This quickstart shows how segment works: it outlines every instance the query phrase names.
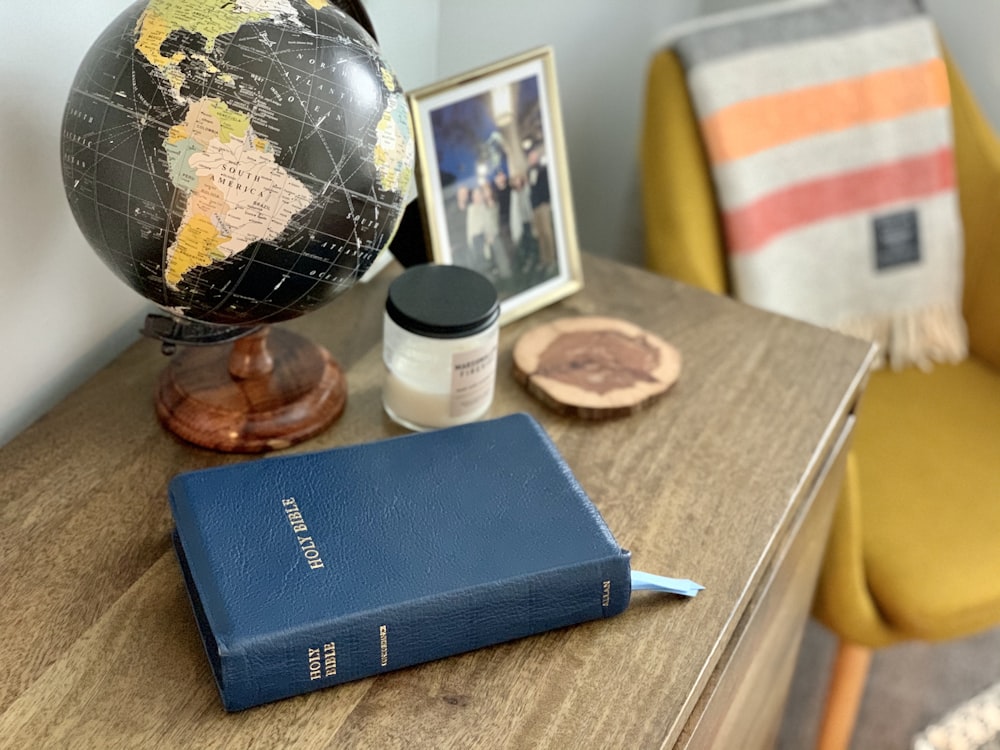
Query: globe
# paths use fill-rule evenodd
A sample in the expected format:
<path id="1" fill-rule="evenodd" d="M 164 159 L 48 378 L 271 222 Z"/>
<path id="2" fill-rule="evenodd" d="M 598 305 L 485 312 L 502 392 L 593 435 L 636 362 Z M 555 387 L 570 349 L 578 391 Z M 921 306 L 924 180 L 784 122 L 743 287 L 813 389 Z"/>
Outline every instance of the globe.
<path id="1" fill-rule="evenodd" d="M 128 7 L 96 40 L 79 66 L 64 112 L 61 148 L 64 185 L 73 216 L 90 246 L 123 282 L 165 311 L 182 342 L 215 345 L 182 347 L 162 373 L 156 392 L 156 412 L 165 426 L 189 442 L 222 451 L 255 452 L 280 448 L 313 436 L 340 417 L 347 393 L 340 367 L 324 348 L 272 324 L 300 316 L 333 300 L 357 280 L 392 239 L 402 217 L 414 166 L 413 130 L 405 95 L 368 29 L 370 22 L 357 0 L 333 4 L 328 0 L 141 0 Z"/>
<path id="2" fill-rule="evenodd" d="M 61 144 L 64 186 L 74 218 L 90 245 L 119 278 L 140 294 L 179 318 L 210 324 L 249 326 L 293 318 L 331 301 L 360 277 L 391 239 L 401 217 L 413 171 L 414 145 L 406 98 L 374 40 L 355 19 L 325 0 L 143 0 L 128 7 L 96 40 L 79 67 L 65 108 Z"/>

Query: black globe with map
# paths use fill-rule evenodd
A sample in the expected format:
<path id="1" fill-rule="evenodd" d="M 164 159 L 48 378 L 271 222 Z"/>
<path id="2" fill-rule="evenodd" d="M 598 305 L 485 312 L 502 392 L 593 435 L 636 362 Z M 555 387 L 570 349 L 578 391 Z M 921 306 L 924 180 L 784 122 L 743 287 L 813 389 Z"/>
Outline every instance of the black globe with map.
<path id="1" fill-rule="evenodd" d="M 327 303 L 353 284 L 390 241 L 400 220 L 413 172 L 413 134 L 406 98 L 375 42 L 359 23 L 326 0 L 140 0 L 124 11 L 95 42 L 79 68 L 65 109 L 61 146 L 64 184 L 73 215 L 90 245 L 110 268 L 134 290 L 179 318 L 220 325 L 250 326 L 293 318 Z"/>

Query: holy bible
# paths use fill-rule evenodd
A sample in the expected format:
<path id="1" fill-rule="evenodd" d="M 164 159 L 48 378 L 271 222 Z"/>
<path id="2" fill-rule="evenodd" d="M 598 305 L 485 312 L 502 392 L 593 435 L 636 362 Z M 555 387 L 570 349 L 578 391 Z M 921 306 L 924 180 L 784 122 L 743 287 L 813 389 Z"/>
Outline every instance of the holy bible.
<path id="1" fill-rule="evenodd" d="M 266 458 L 178 475 L 170 484 L 170 503 L 175 522 L 174 542 L 200 632 L 226 710 L 237 710 L 588 620 L 613 616 L 627 608 L 631 593 L 629 553 L 622 549 L 544 430 L 530 416 L 520 415 L 319 452 Z"/>

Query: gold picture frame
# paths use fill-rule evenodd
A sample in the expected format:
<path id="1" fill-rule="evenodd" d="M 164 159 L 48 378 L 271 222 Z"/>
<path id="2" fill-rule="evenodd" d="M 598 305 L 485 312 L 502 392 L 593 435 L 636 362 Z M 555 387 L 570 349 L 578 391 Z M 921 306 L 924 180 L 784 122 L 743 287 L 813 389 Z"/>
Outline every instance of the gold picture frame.
<path id="1" fill-rule="evenodd" d="M 421 213 L 433 261 L 473 268 L 490 278 L 497 288 L 501 306 L 501 326 L 577 292 L 583 285 L 552 49 L 544 46 L 408 93 L 415 130 Z"/>

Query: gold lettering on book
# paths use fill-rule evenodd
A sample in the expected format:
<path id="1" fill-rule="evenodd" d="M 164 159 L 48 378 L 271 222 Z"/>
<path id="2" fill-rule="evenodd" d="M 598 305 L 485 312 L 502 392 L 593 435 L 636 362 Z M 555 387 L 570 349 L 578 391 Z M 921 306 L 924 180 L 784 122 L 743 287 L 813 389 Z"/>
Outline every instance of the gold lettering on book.
<path id="1" fill-rule="evenodd" d="M 315 569 L 324 567 L 322 560 L 314 542 L 311 537 L 297 537 L 298 542 L 310 568 Z"/>
<path id="2" fill-rule="evenodd" d="M 321 667 L 322 667 L 321 653 L 320 649 L 310 647 L 308 650 L 308 662 L 309 680 L 316 680 L 322 677 Z"/>
<path id="3" fill-rule="evenodd" d="M 334 676 L 336 675 L 336 649 L 335 642 L 323 643 L 322 648 L 315 648 L 309 647 L 307 659 L 309 678 L 311 681 Z"/>
<path id="4" fill-rule="evenodd" d="M 282 499 L 282 506 L 292 531 L 296 533 L 296 538 L 302 553 L 310 569 L 319 569 L 324 567 L 320 552 L 311 536 L 300 536 L 298 535 L 308 531 L 304 518 L 295 498 L 290 497 Z"/>
<path id="5" fill-rule="evenodd" d="M 381 666 L 385 667 L 388 663 L 388 653 L 387 630 L 386 625 L 381 625 L 379 629 L 380 641 L 380 646 Z"/>
<path id="6" fill-rule="evenodd" d="M 611 584 L 610 580 L 603 581 L 602 606 L 606 608 L 610 605 L 611 588 Z"/>
<path id="7" fill-rule="evenodd" d="M 337 667 L 336 650 L 335 642 L 329 642 L 324 644 L 323 649 L 323 661 L 324 677 L 336 676 Z"/>
<path id="8" fill-rule="evenodd" d="M 295 498 L 284 498 L 282 502 L 286 516 L 294 532 L 301 533 L 308 530 L 297 504 Z"/>

